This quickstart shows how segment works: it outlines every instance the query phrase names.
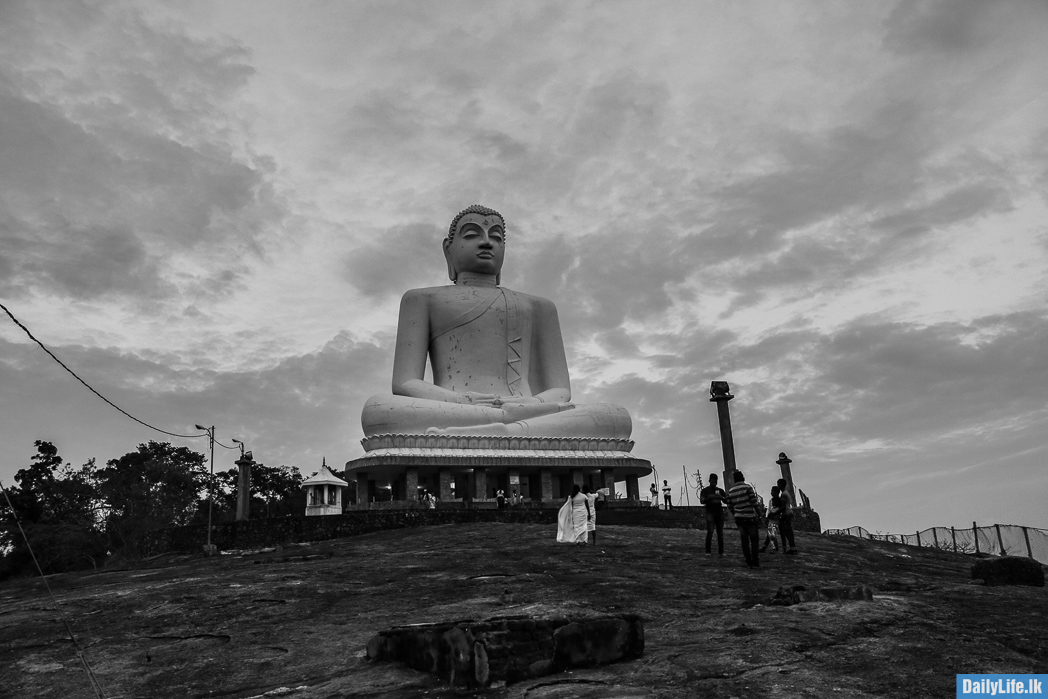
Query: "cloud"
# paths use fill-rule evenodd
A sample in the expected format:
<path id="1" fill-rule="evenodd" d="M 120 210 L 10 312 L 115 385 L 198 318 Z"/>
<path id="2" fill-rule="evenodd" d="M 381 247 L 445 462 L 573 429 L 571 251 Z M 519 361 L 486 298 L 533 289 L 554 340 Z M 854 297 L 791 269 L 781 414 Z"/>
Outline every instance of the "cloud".
<path id="1" fill-rule="evenodd" d="M 228 105 L 231 93 L 244 86 L 250 74 L 243 51 L 228 43 L 192 39 L 175 31 L 152 28 L 134 13 L 72 3 L 48 6 L 15 3 L 7 9 L 11 19 L 0 31 L 0 155 L 6 166 L 0 174 L 0 229 L 6 266 L 15 272 L 4 280 L 8 292 L 29 285 L 63 295 L 90 298 L 101 295 L 159 298 L 177 289 L 171 278 L 172 253 L 181 254 L 199 245 L 213 251 L 233 246 L 258 251 L 253 241 L 266 238 L 264 219 L 278 222 L 283 215 L 271 185 L 272 163 L 241 150 L 235 133 L 242 128 L 235 120 L 215 120 L 216 107 Z M 27 42 L 45 27 L 50 32 L 47 50 Z"/>
<path id="2" fill-rule="evenodd" d="M 1001 29 L 1010 25 L 1014 27 L 1017 16 L 1035 16 L 1044 10 L 1040 3 L 1008 3 L 1007 9 L 974 0 L 923 0 L 919 2 L 901 3 L 895 6 L 885 23 L 884 45 L 891 50 L 905 54 L 911 54 L 932 51 L 956 54 L 985 48 L 997 38 Z"/>
<path id="3" fill-rule="evenodd" d="M 367 297 L 380 298 L 390 295 L 400 295 L 406 290 L 420 285 L 421 280 L 433 280 L 434 286 L 442 278 L 446 280 L 446 267 L 440 245 L 447 232 L 436 225 L 427 223 L 408 223 L 373 232 L 364 236 L 368 241 L 347 255 L 344 266 L 347 280 Z"/>
<path id="4" fill-rule="evenodd" d="M 343 333 L 335 337 L 319 351 L 288 358 L 270 368 L 244 372 L 175 369 L 173 358 L 147 358 L 114 349 L 56 346 L 50 349 L 93 388 L 135 417 L 169 432 L 193 434 L 193 423 L 217 424 L 220 439 L 228 445 L 230 436 L 245 440 L 260 461 L 300 466 L 304 470 L 319 463 L 323 455 L 333 464 L 359 448 L 359 408 L 371 393 L 388 390 L 392 349 L 354 341 Z M 11 417 L 0 429 L 6 441 L 30 449 L 33 439 L 47 439 L 76 448 L 74 458 L 81 462 L 93 456 L 101 462 L 132 450 L 136 444 L 151 438 L 181 443 L 177 438 L 155 432 L 132 421 L 98 399 L 34 345 L 0 340 L 0 380 L 6 385 L 0 403 L 3 413 Z M 189 443 L 200 451 L 200 443 Z"/>

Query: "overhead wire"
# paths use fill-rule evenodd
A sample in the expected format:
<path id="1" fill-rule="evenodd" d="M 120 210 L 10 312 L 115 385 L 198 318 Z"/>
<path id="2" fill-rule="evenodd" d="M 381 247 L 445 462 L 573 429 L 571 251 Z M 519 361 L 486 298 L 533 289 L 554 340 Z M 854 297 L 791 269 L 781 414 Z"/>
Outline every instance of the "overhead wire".
<path id="1" fill-rule="evenodd" d="M 174 433 L 160 428 L 150 424 L 132 415 L 118 406 L 100 393 L 91 386 L 64 363 L 39 340 L 35 337 L 25 325 L 17 319 L 7 307 L 0 303 L 0 308 L 10 317 L 13 322 L 25 332 L 28 337 L 32 340 L 65 370 L 98 397 L 125 416 L 142 425 L 156 431 L 170 436 L 182 438 L 197 438 L 207 436 L 207 434 L 194 434 L 190 435 Z M 228 449 L 234 448 L 218 443 Z"/>

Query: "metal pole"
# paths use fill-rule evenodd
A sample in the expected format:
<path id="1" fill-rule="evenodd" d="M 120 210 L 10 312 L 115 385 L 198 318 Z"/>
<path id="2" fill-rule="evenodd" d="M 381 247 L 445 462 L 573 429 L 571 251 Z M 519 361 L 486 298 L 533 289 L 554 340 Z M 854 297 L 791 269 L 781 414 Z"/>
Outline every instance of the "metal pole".
<path id="1" fill-rule="evenodd" d="M 957 551 L 956 532 L 955 527 L 951 526 L 951 533 L 953 548 L 953 552 L 956 553 Z"/>
<path id="2" fill-rule="evenodd" d="M 1032 548 L 1030 542 L 1028 534 L 1028 530 L 1026 526 L 1022 526 L 1022 529 L 1024 536 L 1029 558 L 1033 558 L 1032 552 Z"/>
<path id="3" fill-rule="evenodd" d="M 998 541 L 1000 546 L 1000 555 L 1005 557 L 1006 553 L 1005 548 L 1003 541 L 999 524 L 995 524 L 996 532 L 998 537 Z"/>
<path id="4" fill-rule="evenodd" d="M 209 489 L 208 512 L 208 534 L 207 538 L 208 556 L 212 552 L 211 545 L 212 511 L 213 493 L 213 480 L 214 458 L 215 426 L 212 426 L 209 431 L 210 451 L 210 472 Z"/>
<path id="5" fill-rule="evenodd" d="M 684 493 L 686 497 L 689 508 L 690 506 L 690 496 L 688 491 L 690 490 L 690 486 L 688 482 L 688 475 L 686 469 L 684 465 L 682 465 L 682 470 L 684 474 L 684 481 L 685 485 L 684 489 Z"/>
<path id="6" fill-rule="evenodd" d="M 976 554 L 979 554 L 980 552 L 978 537 L 978 531 L 977 524 L 974 520 L 972 529 L 975 546 Z"/>

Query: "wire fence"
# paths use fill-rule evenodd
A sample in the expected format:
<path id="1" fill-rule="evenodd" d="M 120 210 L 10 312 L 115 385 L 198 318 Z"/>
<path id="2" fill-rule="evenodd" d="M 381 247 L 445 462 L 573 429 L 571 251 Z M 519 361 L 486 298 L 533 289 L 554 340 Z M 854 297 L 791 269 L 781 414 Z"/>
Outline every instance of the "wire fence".
<path id="1" fill-rule="evenodd" d="M 980 527 L 974 522 L 972 528 L 935 527 L 909 534 L 890 534 L 872 533 L 862 527 L 856 526 L 845 529 L 827 529 L 824 534 L 855 536 L 861 538 L 921 547 L 928 547 L 962 553 L 1019 556 L 1032 558 L 1043 564 L 1048 564 L 1048 530 L 1015 525 L 996 524 Z"/>

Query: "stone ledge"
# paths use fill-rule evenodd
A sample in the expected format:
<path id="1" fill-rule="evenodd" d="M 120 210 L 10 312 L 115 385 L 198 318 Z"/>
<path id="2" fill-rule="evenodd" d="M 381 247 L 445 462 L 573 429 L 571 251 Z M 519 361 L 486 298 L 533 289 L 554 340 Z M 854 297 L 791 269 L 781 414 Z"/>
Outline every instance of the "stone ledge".
<path id="1" fill-rule="evenodd" d="M 476 622 L 471 620 L 396 627 L 378 634 L 367 642 L 367 657 L 373 661 L 400 661 L 415 669 L 436 674 L 453 686 L 484 687 L 498 681 L 510 683 L 563 671 L 569 668 L 607 664 L 642 656 L 644 649 L 643 619 L 636 615 L 625 615 L 578 619 L 534 619 L 526 617 L 505 617 Z"/>
<path id="2" fill-rule="evenodd" d="M 388 433 L 366 437 L 360 441 L 366 453 L 378 449 L 418 448 L 429 450 L 467 449 L 476 450 L 517 451 L 523 450 L 581 452 L 631 452 L 635 442 L 627 439 L 495 436 L 432 434 L 398 434 Z"/>

